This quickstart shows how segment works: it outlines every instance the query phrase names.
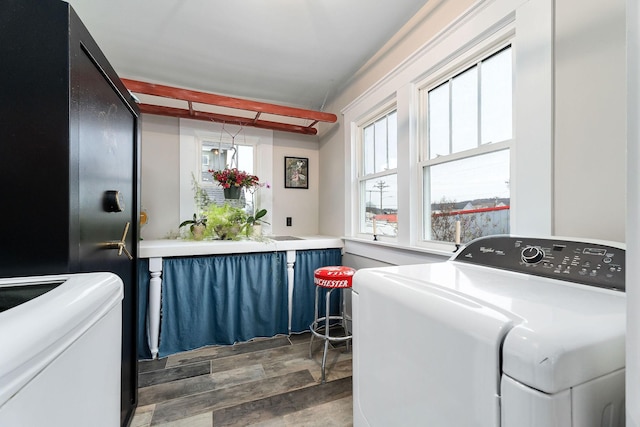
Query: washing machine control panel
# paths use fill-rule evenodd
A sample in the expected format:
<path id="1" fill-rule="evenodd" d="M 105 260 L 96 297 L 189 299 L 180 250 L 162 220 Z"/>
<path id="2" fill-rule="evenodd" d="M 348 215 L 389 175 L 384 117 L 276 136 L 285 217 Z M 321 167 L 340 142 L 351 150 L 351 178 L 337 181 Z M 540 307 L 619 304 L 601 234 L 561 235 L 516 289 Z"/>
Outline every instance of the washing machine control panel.
<path id="1" fill-rule="evenodd" d="M 470 263 L 584 284 L 623 291 L 625 290 L 625 249 L 594 242 L 505 236 L 490 236 L 474 240 L 460 250 L 454 257 L 455 261 Z"/>

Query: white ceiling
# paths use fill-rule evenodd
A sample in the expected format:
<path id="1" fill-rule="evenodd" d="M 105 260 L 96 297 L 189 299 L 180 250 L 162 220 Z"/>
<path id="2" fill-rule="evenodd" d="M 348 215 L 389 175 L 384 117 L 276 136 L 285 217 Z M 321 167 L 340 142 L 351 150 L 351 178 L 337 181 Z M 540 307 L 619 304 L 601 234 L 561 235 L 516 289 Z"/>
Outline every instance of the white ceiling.
<path id="1" fill-rule="evenodd" d="M 349 80 L 428 0 L 101 0 L 68 0 L 99 45 L 120 77 L 316 110 L 320 110 Z"/>

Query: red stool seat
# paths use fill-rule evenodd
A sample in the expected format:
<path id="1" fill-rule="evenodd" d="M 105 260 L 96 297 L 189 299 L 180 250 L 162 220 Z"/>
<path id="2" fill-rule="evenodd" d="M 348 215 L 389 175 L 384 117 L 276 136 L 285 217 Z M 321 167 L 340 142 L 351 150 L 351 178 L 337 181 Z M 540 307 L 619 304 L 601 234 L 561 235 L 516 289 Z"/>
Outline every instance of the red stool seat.
<path id="1" fill-rule="evenodd" d="M 326 288 L 352 288 L 352 278 L 355 273 L 353 268 L 342 266 L 329 266 L 316 269 L 314 272 L 314 285 Z"/>
<path id="2" fill-rule="evenodd" d="M 340 315 L 330 315 L 330 297 L 333 290 L 343 290 L 352 288 L 352 278 L 355 273 L 353 268 L 342 266 L 328 266 L 319 268 L 314 271 L 315 297 L 314 320 L 310 326 L 310 330 L 312 334 L 310 342 L 310 359 L 312 356 L 312 346 L 314 337 L 324 340 L 324 348 L 321 367 L 322 371 L 321 380 L 324 384 L 326 380 L 325 373 L 326 361 L 329 342 L 339 342 L 346 341 L 348 352 L 348 344 L 352 337 L 348 332 L 345 322 L 344 295 L 342 299 L 342 309 Z M 345 331 L 345 336 L 334 336 L 330 334 L 330 320 L 340 320 Z M 325 294 L 325 312 L 323 317 L 319 310 L 319 292 L 321 288 Z"/>

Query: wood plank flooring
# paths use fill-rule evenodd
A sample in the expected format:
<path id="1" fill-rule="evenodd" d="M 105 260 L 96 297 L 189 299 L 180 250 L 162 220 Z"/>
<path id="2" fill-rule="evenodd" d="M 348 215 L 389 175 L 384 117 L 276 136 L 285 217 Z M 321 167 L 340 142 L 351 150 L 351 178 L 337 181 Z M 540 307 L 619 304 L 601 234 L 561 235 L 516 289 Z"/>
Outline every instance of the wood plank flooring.
<path id="1" fill-rule="evenodd" d="M 229 346 L 211 346 L 151 361 L 141 361 L 139 365 L 139 403 L 131 427 L 161 426 L 168 427 L 269 426 L 352 426 L 352 355 L 343 343 L 331 346 L 327 358 L 327 382 L 321 385 L 322 340 L 313 340 L 313 359 L 309 358 L 310 333 L 254 340 Z"/>

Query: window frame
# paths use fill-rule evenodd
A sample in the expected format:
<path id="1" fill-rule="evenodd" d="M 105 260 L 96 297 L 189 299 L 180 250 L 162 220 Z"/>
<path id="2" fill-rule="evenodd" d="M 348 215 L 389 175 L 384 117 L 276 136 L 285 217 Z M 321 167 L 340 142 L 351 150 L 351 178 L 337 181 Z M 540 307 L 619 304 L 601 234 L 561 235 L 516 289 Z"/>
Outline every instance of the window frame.
<path id="1" fill-rule="evenodd" d="M 432 213 L 425 211 L 431 204 L 429 189 L 425 188 L 425 168 L 460 160 L 505 150 L 509 150 L 510 166 L 509 181 L 513 180 L 513 150 L 515 143 L 515 114 L 516 100 L 514 79 L 512 79 L 511 116 L 511 139 L 500 141 L 483 143 L 480 123 L 478 123 L 478 133 L 475 147 L 459 151 L 451 152 L 451 132 L 449 136 L 450 154 L 430 158 L 429 145 L 429 104 L 428 99 L 430 91 L 437 88 L 459 76 L 497 54 L 507 49 L 511 49 L 511 66 L 513 75 L 515 68 L 515 41 L 513 35 L 483 48 L 475 49 L 468 58 L 460 57 L 453 59 L 445 69 L 441 72 L 423 79 L 416 84 L 419 114 L 418 125 L 418 158 L 417 167 L 419 199 L 420 199 L 418 220 L 415 226 L 418 237 L 416 241 L 417 246 L 438 247 L 455 243 L 430 239 L 426 237 L 430 232 L 426 226 L 432 222 L 426 217 Z M 478 94 L 478 119 L 480 116 L 480 108 L 482 101 Z M 509 230 L 513 228 L 513 219 L 510 218 Z M 450 131 L 453 118 L 449 116 Z M 510 189 L 510 198 L 513 198 L 513 189 Z M 480 70 L 477 75 L 480 79 Z M 480 89 L 480 83 L 476 86 Z"/>
<path id="2" fill-rule="evenodd" d="M 365 119 L 356 124 L 356 162 L 355 193 L 358 202 L 355 204 L 356 208 L 354 214 L 354 234 L 362 238 L 372 238 L 373 233 L 362 232 L 362 223 L 361 212 L 366 211 L 366 193 L 363 189 L 366 181 L 392 175 L 396 175 L 396 183 L 398 172 L 398 143 L 397 120 L 398 108 L 395 100 L 391 100 L 377 109 Z M 373 124 L 382 118 L 388 116 L 393 113 L 396 113 L 396 167 L 392 169 L 387 169 L 383 171 L 375 172 L 375 160 L 374 163 L 374 172 L 364 175 L 364 134 L 365 128 Z M 378 235 L 378 238 L 382 238 L 386 240 L 397 241 L 397 233 L 395 236 L 387 235 Z M 397 186 L 396 184 L 396 198 L 397 196 Z M 387 139 L 387 150 L 388 148 L 388 137 Z"/>
<path id="3" fill-rule="evenodd" d="M 192 176 L 197 176 L 199 185 L 203 184 L 199 174 L 202 169 L 202 141 L 216 142 L 222 137 L 223 142 L 227 132 L 234 134 L 239 132 L 235 137 L 236 145 L 253 145 L 253 173 L 259 176 L 261 182 L 273 183 L 273 131 L 249 127 L 242 127 L 235 125 L 203 122 L 189 119 L 180 119 L 180 134 L 179 155 L 180 159 L 179 182 L 180 199 L 179 208 L 179 218 L 184 219 L 191 218 L 197 209 L 195 203 Z M 258 191 L 256 203 L 259 207 L 266 209 L 269 213 L 266 220 L 272 223 L 273 201 L 273 191 Z M 265 224 L 262 231 L 266 234 L 270 234 L 272 229 L 271 224 Z"/>
<path id="4" fill-rule="evenodd" d="M 471 55 L 462 55 L 451 60 L 442 72 L 428 76 L 416 84 L 419 116 L 418 123 L 418 134 L 417 185 L 419 199 L 417 221 L 414 225 L 417 237 L 415 245 L 425 247 L 436 247 L 449 246 L 454 242 L 449 242 L 427 239 L 426 225 L 430 223 L 425 216 L 430 215 L 430 211 L 425 213 L 426 206 L 431 205 L 432 200 L 424 200 L 429 190 L 425 188 L 424 172 L 426 168 L 459 160 L 505 150 L 509 150 L 510 166 L 510 182 L 513 182 L 513 161 L 516 132 L 515 126 L 516 106 L 515 77 L 515 53 L 516 45 L 515 38 L 513 34 L 483 48 L 474 49 Z M 451 134 L 449 135 L 450 143 L 450 154 L 430 158 L 429 147 L 429 138 L 428 101 L 429 91 L 435 89 L 459 76 L 507 48 L 511 49 L 512 89 L 511 127 L 512 131 L 510 139 L 494 142 L 482 143 L 482 134 L 479 119 L 478 128 L 477 143 L 476 147 L 454 152 L 451 152 Z M 477 96 L 478 118 L 480 114 L 481 97 Z M 513 216 L 511 216 L 509 229 L 513 230 Z M 513 186 L 510 191 L 510 199 L 513 199 Z M 452 117 L 449 116 L 450 132 Z M 478 78 L 482 75 L 478 71 Z"/>
<path id="5" fill-rule="evenodd" d="M 234 138 L 224 135 L 218 141 L 214 141 L 209 137 L 197 136 L 196 140 L 197 148 L 201 155 L 205 144 L 211 144 L 215 146 L 217 144 L 222 148 L 227 150 L 235 145 L 238 155 L 240 146 L 251 148 L 251 162 L 252 166 L 251 170 L 245 167 L 225 165 L 220 168 L 223 169 L 230 167 L 238 167 L 239 170 L 243 170 L 251 174 L 259 175 L 255 172 L 257 168 L 257 155 L 256 155 L 258 143 L 254 138 L 250 138 L 248 142 L 245 137 L 239 142 L 234 140 Z M 208 171 L 203 168 L 202 161 L 198 166 L 199 173 L 196 173 L 199 185 L 204 189 L 211 189 L 223 188 L 215 182 L 207 182 L 202 179 L 204 173 Z M 254 210 L 258 201 L 256 197 L 255 193 L 245 190 L 244 194 L 245 206 L 240 206 L 250 211 Z M 218 205 L 224 202 L 218 201 Z M 212 204 L 217 201 L 211 200 Z M 208 165 L 210 169 L 211 164 Z"/>

